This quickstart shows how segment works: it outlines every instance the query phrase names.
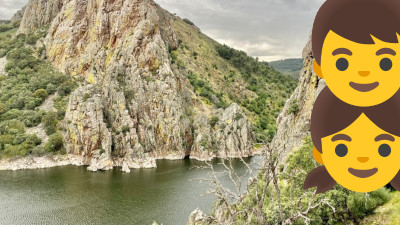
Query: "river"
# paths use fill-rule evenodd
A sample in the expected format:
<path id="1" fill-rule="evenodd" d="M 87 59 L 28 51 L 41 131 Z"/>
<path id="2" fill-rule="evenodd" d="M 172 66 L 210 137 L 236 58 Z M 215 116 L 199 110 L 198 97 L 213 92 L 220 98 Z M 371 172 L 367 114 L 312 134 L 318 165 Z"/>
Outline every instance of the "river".
<path id="1" fill-rule="evenodd" d="M 68 166 L 34 170 L 0 171 L 0 224 L 125 224 L 150 224 L 154 221 L 160 224 L 169 225 L 178 225 L 186 223 L 191 212 L 197 208 L 206 213 L 210 213 L 215 197 L 211 195 L 202 197 L 210 186 L 205 182 L 190 179 L 203 178 L 209 178 L 211 174 L 210 170 L 194 168 L 196 166 L 205 166 L 204 162 L 188 159 L 182 160 L 157 160 L 157 168 L 149 169 L 131 170 L 131 173 L 123 173 L 118 168 L 110 171 L 94 172 L 87 171 L 85 167 Z M 238 160 L 234 160 L 233 164 L 236 172 L 243 175 L 247 168 Z M 244 159 L 251 163 L 257 162 L 261 163 L 263 158 L 259 156 Z M 226 174 L 218 175 L 226 185 L 233 187 Z M 212 163 L 219 172 L 223 166 L 218 164 L 219 160 L 213 160 Z M 247 180 L 248 176 L 246 176 L 243 183 Z M 253 167 L 257 167 L 254 163 Z"/>

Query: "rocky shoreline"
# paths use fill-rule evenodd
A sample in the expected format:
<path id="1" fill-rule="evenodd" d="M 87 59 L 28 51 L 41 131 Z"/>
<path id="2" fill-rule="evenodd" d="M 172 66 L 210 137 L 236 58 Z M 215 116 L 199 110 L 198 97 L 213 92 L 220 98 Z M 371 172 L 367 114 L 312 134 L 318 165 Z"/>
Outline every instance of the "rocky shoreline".
<path id="1" fill-rule="evenodd" d="M 9 170 L 14 171 L 18 170 L 31 169 L 39 169 L 63 166 L 71 165 L 78 166 L 88 166 L 87 169 L 93 172 L 104 170 L 110 170 L 116 167 L 120 167 L 122 171 L 129 173 L 133 169 L 157 168 L 156 160 L 162 159 L 173 160 L 182 160 L 182 157 L 174 156 L 156 157 L 158 158 L 151 157 L 144 160 L 134 160 L 128 163 L 125 161 L 120 159 L 116 159 L 111 161 L 105 160 L 97 160 L 97 162 L 92 161 L 88 163 L 85 157 L 68 154 L 66 155 L 60 155 L 36 156 L 30 156 L 21 158 L 5 159 L 0 159 L 0 171 Z M 239 158 L 239 156 L 219 157 L 214 157 L 210 156 L 206 157 L 199 157 L 195 156 L 189 158 L 199 161 L 209 161 L 216 158 Z M 254 156 L 261 155 L 261 151 L 256 151 L 251 154 L 242 157 L 249 157 Z"/>

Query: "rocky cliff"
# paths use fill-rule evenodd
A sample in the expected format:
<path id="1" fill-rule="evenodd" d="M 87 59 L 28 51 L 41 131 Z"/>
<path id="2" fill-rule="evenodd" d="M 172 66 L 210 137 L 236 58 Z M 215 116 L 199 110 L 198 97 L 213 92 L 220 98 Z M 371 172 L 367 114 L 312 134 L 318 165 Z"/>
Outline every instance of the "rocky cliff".
<path id="1" fill-rule="evenodd" d="M 30 0 L 27 6 L 24 7 L 20 12 L 24 14 L 18 32 L 22 33 L 31 31 L 34 29 L 51 23 L 52 21 L 57 15 L 62 7 L 63 3 L 68 0 Z"/>
<path id="2" fill-rule="evenodd" d="M 22 19 L 25 12 L 27 6 L 24 6 L 23 8 L 19 10 L 12 16 L 10 20 L 11 20 L 12 23 L 16 22 Z"/>
<path id="3" fill-rule="evenodd" d="M 71 94 L 64 119 L 59 123 L 67 153 L 82 157 L 82 163 L 89 166 L 90 170 L 106 170 L 119 165 L 127 172 L 131 168 L 154 167 L 156 158 L 178 159 L 189 157 L 206 160 L 216 157 L 235 157 L 252 155 L 254 138 L 251 124 L 241 107 L 235 103 L 224 109 L 214 107 L 201 101 L 193 89 L 186 75 L 171 63 L 170 51 L 176 49 L 179 45 L 173 23 L 177 18 L 162 9 L 151 0 L 117 1 L 103 0 L 71 1 L 31 0 L 26 8 L 19 32 L 26 32 L 46 24 L 51 24 L 44 42 L 47 58 L 59 71 L 69 74 L 80 86 Z"/>
<path id="4" fill-rule="evenodd" d="M 317 96 L 326 85 L 324 80 L 319 78 L 314 72 L 313 67 L 314 58 L 312 54 L 311 43 L 311 35 L 302 53 L 303 60 L 303 67 L 300 73 L 298 86 L 291 97 L 287 100 L 282 112 L 277 119 L 278 132 L 271 143 L 269 147 L 279 152 L 282 157 L 282 163 L 284 160 L 293 150 L 302 146 L 304 138 L 310 135 L 310 122 L 312 109 Z"/>

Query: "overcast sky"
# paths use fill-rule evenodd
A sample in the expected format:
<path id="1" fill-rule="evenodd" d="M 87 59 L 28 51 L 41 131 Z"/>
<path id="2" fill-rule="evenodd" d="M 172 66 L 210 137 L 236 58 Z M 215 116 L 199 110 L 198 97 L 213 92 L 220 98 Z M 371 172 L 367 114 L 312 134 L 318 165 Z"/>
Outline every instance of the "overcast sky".
<path id="1" fill-rule="evenodd" d="M 174 13 L 183 18 L 187 18 L 194 22 L 203 32 L 215 40 L 246 52 L 250 55 L 261 59 L 267 61 L 285 58 L 300 58 L 302 51 L 312 27 L 313 20 L 318 9 L 325 0 L 154 0 L 160 5 L 172 13 Z M 29 0 L 0 0 L 0 18 L 8 19 L 19 9 L 26 5 Z"/>

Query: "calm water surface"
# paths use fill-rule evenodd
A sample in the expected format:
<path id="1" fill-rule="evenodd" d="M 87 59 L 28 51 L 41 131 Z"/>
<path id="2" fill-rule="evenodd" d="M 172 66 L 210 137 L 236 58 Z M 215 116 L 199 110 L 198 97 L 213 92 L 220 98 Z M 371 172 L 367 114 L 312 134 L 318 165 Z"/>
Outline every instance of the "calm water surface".
<path id="1" fill-rule="evenodd" d="M 131 170 L 131 173 L 122 173 L 119 168 L 110 171 L 94 173 L 87 171 L 85 167 L 69 166 L 35 170 L 7 171 L 0 171 L 0 224 L 146 224 L 150 224 L 154 221 L 168 225 L 186 224 L 188 217 L 194 209 L 199 208 L 207 213 L 211 212 L 211 208 L 215 199 L 213 195 L 202 196 L 210 186 L 206 183 L 200 183 L 192 178 L 210 178 L 210 170 L 192 168 L 206 164 L 195 160 L 185 159 L 172 161 L 168 160 L 157 160 L 157 168 L 151 169 Z M 245 166 L 236 159 L 234 165 L 236 171 L 242 175 L 245 171 Z M 263 157 L 257 156 L 246 159 L 247 162 L 261 162 Z M 220 176 L 226 185 L 231 186 L 225 174 Z M 215 159 L 213 163 L 217 169 L 222 167 Z"/>

